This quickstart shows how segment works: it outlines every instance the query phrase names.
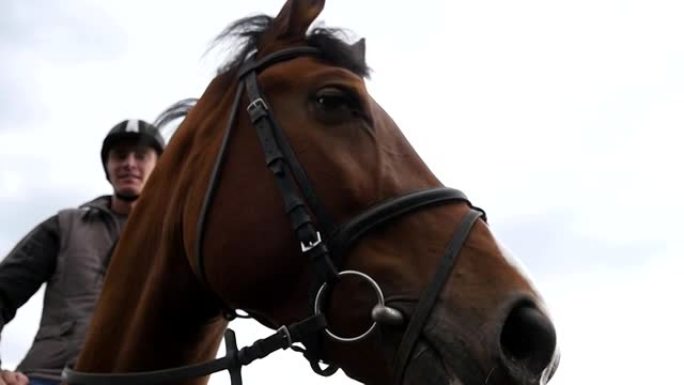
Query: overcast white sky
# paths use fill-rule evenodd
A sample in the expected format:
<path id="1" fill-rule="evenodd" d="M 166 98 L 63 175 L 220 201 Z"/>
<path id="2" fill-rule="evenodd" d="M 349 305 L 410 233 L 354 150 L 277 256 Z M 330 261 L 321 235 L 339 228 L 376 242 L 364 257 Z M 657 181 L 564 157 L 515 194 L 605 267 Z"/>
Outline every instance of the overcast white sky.
<path id="1" fill-rule="evenodd" d="M 494 232 L 527 265 L 553 311 L 563 355 L 554 385 L 671 383 L 682 358 L 684 270 L 681 220 L 684 210 L 682 131 L 684 124 L 684 4 L 679 0 L 471 1 L 436 0 L 408 1 L 329 0 L 321 19 L 326 25 L 344 27 L 367 39 L 368 61 L 374 71 L 368 85 L 373 95 L 393 117 L 427 163 L 445 184 L 464 190 L 476 204 L 487 209 Z M 0 258 L 37 223 L 58 210 L 110 191 L 99 164 L 99 145 L 108 128 L 124 118 L 153 119 L 164 107 L 181 98 L 200 95 L 210 80 L 220 55 L 202 56 L 209 43 L 231 20 L 258 12 L 277 13 L 283 0 L 217 1 L 160 1 L 4 0 L 0 2 Z M 298 355 L 288 350 L 246 368 L 245 384 L 273 382 L 347 384 L 352 382 L 339 374 L 330 379 L 318 378 Z M 36 296 L 3 332 L 1 354 L 7 368 L 16 364 L 29 346 L 38 322 L 41 297 Z M 246 344 L 268 332 L 251 322 L 237 324 L 239 343 Z M 211 382 L 228 383 L 223 373 Z"/>

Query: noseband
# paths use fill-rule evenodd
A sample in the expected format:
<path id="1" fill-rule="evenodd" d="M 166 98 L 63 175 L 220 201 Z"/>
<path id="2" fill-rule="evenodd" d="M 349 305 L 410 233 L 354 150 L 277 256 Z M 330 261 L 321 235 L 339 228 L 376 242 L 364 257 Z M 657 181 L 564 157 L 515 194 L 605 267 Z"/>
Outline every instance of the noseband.
<path id="1" fill-rule="evenodd" d="M 225 334 L 226 356 L 204 363 L 156 371 L 124 373 L 85 373 L 66 368 L 63 373 L 63 380 L 70 385 L 139 385 L 186 380 L 224 370 L 229 370 L 232 385 L 242 385 L 240 368 L 279 349 L 291 348 L 303 353 L 316 373 L 328 376 L 338 369 L 333 364 L 324 369 L 320 367 L 321 357 L 320 340 L 323 335 L 343 343 L 358 341 L 368 336 L 376 329 L 378 324 L 403 324 L 404 315 L 396 309 L 386 306 L 382 289 L 373 278 L 362 272 L 351 270 L 339 271 L 334 261 L 348 250 L 363 235 L 381 225 L 417 210 L 449 202 L 467 203 L 470 209 L 453 234 L 430 284 L 424 291 L 413 312 L 393 362 L 393 383 L 400 385 L 415 345 L 450 274 L 467 237 L 478 218 L 486 219 L 484 211 L 474 206 L 460 190 L 442 187 L 432 188 L 396 197 L 373 206 L 342 225 L 336 225 L 319 201 L 305 172 L 270 109 L 257 81 L 257 74 L 271 65 L 303 56 L 312 56 L 324 59 L 321 51 L 312 47 L 296 47 L 279 51 L 257 60 L 253 56 L 245 61 L 240 69 L 238 86 L 227 126 L 198 221 L 195 268 L 201 281 L 207 283 L 203 260 L 202 245 L 206 216 L 216 191 L 230 132 L 235 121 L 243 90 L 248 98 L 247 111 L 263 149 L 267 166 L 274 176 L 284 204 L 285 210 L 301 248 L 312 264 L 315 275 L 312 291 L 312 312 L 310 317 L 296 323 L 278 328 L 273 335 L 237 350 L 234 331 L 227 329 Z M 375 291 L 378 302 L 372 312 L 373 324 L 363 333 L 354 337 L 341 337 L 329 330 L 322 308 L 329 290 L 344 276 L 357 276 L 368 282 Z"/>

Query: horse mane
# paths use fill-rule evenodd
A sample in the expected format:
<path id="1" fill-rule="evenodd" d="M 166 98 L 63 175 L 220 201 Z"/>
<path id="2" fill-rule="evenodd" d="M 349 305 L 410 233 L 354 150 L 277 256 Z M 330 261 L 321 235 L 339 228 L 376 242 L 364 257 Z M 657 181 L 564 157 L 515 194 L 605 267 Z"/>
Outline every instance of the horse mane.
<path id="1" fill-rule="evenodd" d="M 215 38 L 209 50 L 230 41 L 232 50 L 237 52 L 232 59 L 225 62 L 218 68 L 218 74 L 235 71 L 245 59 L 261 45 L 265 32 L 268 31 L 273 22 L 274 18 L 266 15 L 257 15 L 240 19 L 231 24 Z M 343 67 L 364 78 L 369 76 L 370 70 L 365 61 L 365 55 L 356 53 L 352 44 L 347 43 L 348 36 L 347 31 L 337 28 L 315 27 L 306 35 L 306 44 L 321 51 L 323 59 L 337 66 Z"/>
<path id="2" fill-rule="evenodd" d="M 198 100 L 197 98 L 186 98 L 175 103 L 164 110 L 154 119 L 153 125 L 155 126 L 168 138 L 172 137 L 175 133 L 179 125 L 171 126 L 169 124 L 187 116 L 192 108 L 195 106 Z M 166 133 L 168 130 L 169 134 Z"/>

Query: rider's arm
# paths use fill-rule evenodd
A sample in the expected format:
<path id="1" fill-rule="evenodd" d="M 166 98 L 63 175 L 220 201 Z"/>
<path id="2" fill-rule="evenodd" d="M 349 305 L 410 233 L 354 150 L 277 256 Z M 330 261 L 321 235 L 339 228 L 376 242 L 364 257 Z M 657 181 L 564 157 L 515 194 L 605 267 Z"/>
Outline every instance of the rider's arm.
<path id="1" fill-rule="evenodd" d="M 14 317 L 18 308 L 22 306 L 50 277 L 54 271 L 60 246 L 58 220 L 56 215 L 49 218 L 37 226 L 16 245 L 0 264 L 0 329 Z"/>

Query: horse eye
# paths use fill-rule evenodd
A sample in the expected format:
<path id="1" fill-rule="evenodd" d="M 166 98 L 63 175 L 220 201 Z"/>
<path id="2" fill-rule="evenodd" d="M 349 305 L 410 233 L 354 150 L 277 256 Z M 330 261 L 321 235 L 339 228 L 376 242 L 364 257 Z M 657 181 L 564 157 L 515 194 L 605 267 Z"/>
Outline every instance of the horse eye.
<path id="1" fill-rule="evenodd" d="M 316 106 L 326 112 L 331 112 L 342 109 L 347 109 L 350 111 L 354 111 L 359 109 L 359 104 L 355 96 L 351 94 L 351 92 L 337 88 L 328 87 L 330 88 L 325 88 L 317 92 L 314 98 Z"/>

